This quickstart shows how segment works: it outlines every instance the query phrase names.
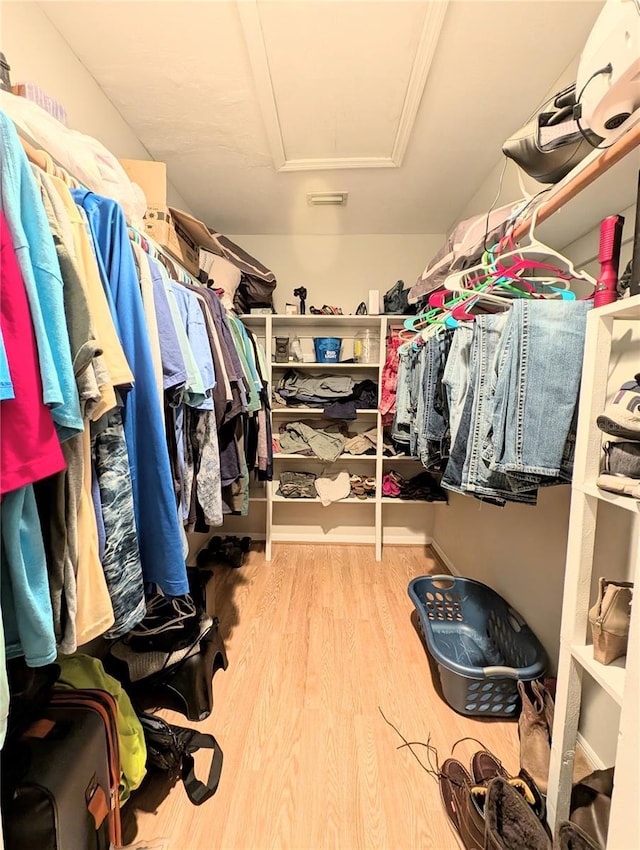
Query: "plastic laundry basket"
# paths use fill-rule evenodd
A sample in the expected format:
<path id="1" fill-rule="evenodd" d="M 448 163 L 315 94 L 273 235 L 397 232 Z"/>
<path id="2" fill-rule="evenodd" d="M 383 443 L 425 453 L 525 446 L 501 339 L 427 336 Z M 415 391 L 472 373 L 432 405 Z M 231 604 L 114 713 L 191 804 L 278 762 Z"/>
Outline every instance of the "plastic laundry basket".
<path id="1" fill-rule="evenodd" d="M 316 359 L 317 363 L 335 363 L 339 362 L 340 358 L 341 345 L 342 341 L 340 338 L 324 337 L 315 337 L 314 344 Z"/>
<path id="2" fill-rule="evenodd" d="M 528 681 L 539 678 L 544 674 L 547 663 L 546 653 L 538 640 L 521 616 L 493 589 L 474 580 L 446 575 L 417 577 L 410 582 L 408 592 L 417 610 L 420 633 L 430 654 L 437 663 L 444 697 L 453 709 L 464 715 L 517 718 L 519 709 L 518 680 Z"/>

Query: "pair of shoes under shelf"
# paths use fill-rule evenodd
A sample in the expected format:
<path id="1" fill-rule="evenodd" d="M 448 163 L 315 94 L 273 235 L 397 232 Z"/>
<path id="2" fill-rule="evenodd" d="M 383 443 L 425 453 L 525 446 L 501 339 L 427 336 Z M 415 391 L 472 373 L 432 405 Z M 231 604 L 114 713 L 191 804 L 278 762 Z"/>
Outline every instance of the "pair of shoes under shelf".
<path id="1" fill-rule="evenodd" d="M 225 563 L 235 568 L 244 566 L 246 556 L 250 550 L 251 538 L 247 536 L 240 538 L 236 536 L 229 536 L 225 537 L 213 536 L 207 546 L 200 551 L 196 558 L 196 563 L 199 568 L 206 568 L 216 564 Z"/>

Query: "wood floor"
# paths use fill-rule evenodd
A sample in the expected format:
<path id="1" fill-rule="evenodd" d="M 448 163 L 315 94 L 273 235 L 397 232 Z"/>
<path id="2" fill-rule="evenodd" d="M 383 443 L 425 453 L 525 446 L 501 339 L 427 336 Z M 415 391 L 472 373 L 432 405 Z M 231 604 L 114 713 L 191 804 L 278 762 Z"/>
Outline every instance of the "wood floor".
<path id="1" fill-rule="evenodd" d="M 222 569 L 216 574 L 217 611 L 227 646 L 229 669 L 214 676 L 214 713 L 201 724 L 190 724 L 180 715 L 169 715 L 175 722 L 215 733 L 224 752 L 224 772 L 217 795 L 200 807 L 191 806 L 180 783 L 161 801 L 140 795 L 128 812 L 125 839 L 131 843 L 166 838 L 170 850 L 363 850 L 370 847 L 385 850 L 453 850 L 458 847 L 442 810 L 436 780 L 425 772 L 381 715 L 381 710 L 409 741 L 431 742 L 443 761 L 458 738 L 474 735 L 500 756 L 508 769 L 517 773 L 517 728 L 516 723 L 477 721 L 457 715 L 437 696 L 425 651 L 411 621 L 412 605 L 405 591 L 409 580 L 418 575 L 443 571 L 431 551 L 413 547 L 386 547 L 382 562 L 376 563 L 371 546 L 276 545 L 272 563 L 266 563 L 261 552 L 252 552 L 248 564 L 240 570 Z M 456 748 L 456 755 L 465 763 L 478 746 L 466 741 Z M 425 746 L 415 748 L 425 758 Z"/>

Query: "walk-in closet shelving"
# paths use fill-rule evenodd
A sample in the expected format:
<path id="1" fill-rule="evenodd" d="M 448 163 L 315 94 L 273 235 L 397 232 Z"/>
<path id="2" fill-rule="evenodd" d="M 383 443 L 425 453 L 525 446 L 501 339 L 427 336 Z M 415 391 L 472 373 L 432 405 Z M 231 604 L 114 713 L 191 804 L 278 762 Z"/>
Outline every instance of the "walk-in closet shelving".
<path id="1" fill-rule="evenodd" d="M 594 600 L 595 584 L 598 576 L 634 582 L 636 590 L 640 585 L 639 500 L 601 491 L 595 483 L 600 471 L 603 441 L 607 438 L 596 426 L 596 418 L 620 386 L 620 372 L 614 367 L 620 357 L 619 342 L 640 344 L 640 295 L 592 311 L 588 316 L 566 565 L 557 696 L 550 772 L 548 806 L 551 825 L 555 825 L 568 816 L 575 749 L 581 723 L 585 689 L 600 688 L 619 708 L 619 725 L 613 723 L 616 710 L 596 719 L 610 733 L 615 759 L 615 775 L 607 846 L 607 850 L 629 850 L 640 846 L 640 815 L 637 803 L 640 784 L 640 754 L 638 720 L 640 713 L 640 608 L 633 603 L 627 656 L 605 666 L 594 659 L 587 613 Z M 636 514 L 629 518 L 630 528 L 629 558 L 623 569 L 602 561 L 598 554 L 598 533 L 612 519 L 611 510 Z"/>
<path id="2" fill-rule="evenodd" d="M 377 559 L 381 558 L 383 542 L 426 543 L 431 539 L 432 508 L 441 503 L 383 497 L 382 492 L 383 473 L 398 465 L 411 476 L 423 469 L 418 459 L 402 455 L 388 456 L 382 454 L 382 421 L 377 409 L 364 408 L 356 410 L 357 420 L 348 423 L 350 429 L 359 433 L 376 428 L 377 452 L 365 455 L 342 454 L 332 464 L 301 454 L 275 453 L 273 481 L 263 485 L 252 481 L 250 493 L 250 509 L 248 518 L 228 517 L 224 527 L 243 528 L 257 537 L 264 537 L 267 559 L 271 558 L 271 542 L 318 542 L 363 543 L 374 545 Z M 304 371 L 311 375 L 332 374 L 351 374 L 356 382 L 369 378 L 381 385 L 382 370 L 386 355 L 386 340 L 389 323 L 399 321 L 400 317 L 382 316 L 288 315 L 252 314 L 241 317 L 265 346 L 271 393 L 288 368 Z M 300 471 L 306 468 L 319 474 L 343 471 L 376 479 L 376 494 L 365 498 L 349 497 L 327 507 L 322 506 L 319 499 L 292 499 L 277 495 L 280 475 L 284 470 Z M 298 338 L 305 354 L 313 356 L 313 338 L 320 336 L 335 336 L 342 340 L 341 360 L 353 359 L 353 341 L 365 331 L 369 332 L 374 355 L 369 363 L 341 362 L 335 364 L 287 362 L 275 362 L 276 337 Z M 322 409 L 305 406 L 286 406 L 273 403 L 271 413 L 274 432 L 287 421 L 324 419 Z"/>

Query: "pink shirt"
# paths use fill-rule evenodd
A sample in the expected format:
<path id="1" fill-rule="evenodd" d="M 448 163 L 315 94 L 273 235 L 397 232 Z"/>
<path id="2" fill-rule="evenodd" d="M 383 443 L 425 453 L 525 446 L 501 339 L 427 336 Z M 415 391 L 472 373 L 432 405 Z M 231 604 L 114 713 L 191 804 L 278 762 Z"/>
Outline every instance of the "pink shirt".
<path id="1" fill-rule="evenodd" d="M 37 350 L 26 292 L 5 218 L 0 210 L 0 323 L 13 385 L 15 398 L 0 401 L 0 493 L 3 494 L 54 474 L 66 467 L 49 408 L 44 405 Z"/>

